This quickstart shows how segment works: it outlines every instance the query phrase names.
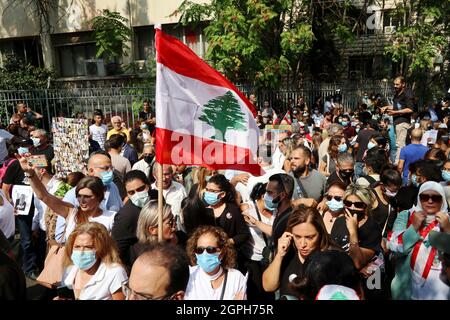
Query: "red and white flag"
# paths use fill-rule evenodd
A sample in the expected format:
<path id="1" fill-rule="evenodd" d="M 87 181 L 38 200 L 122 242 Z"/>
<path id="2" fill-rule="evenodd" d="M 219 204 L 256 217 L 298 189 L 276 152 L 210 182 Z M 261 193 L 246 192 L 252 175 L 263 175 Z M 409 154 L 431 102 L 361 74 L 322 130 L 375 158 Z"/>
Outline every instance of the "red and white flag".
<path id="1" fill-rule="evenodd" d="M 273 125 L 275 125 L 279 124 L 280 120 L 278 117 L 277 113 L 275 111 L 273 112 L 274 116 L 272 122 Z"/>
<path id="2" fill-rule="evenodd" d="M 162 164 L 191 165 L 201 165 L 215 170 L 224 169 L 233 169 L 245 171 L 260 176 L 263 172 L 256 160 L 258 141 L 258 129 L 255 118 L 257 112 L 251 103 L 231 82 L 201 59 L 191 50 L 178 40 L 156 29 L 157 70 L 156 91 L 156 161 Z"/>
<path id="3" fill-rule="evenodd" d="M 287 111 L 282 121 L 286 121 L 287 123 L 287 124 L 291 125 L 292 123 L 290 112 L 291 111 Z"/>

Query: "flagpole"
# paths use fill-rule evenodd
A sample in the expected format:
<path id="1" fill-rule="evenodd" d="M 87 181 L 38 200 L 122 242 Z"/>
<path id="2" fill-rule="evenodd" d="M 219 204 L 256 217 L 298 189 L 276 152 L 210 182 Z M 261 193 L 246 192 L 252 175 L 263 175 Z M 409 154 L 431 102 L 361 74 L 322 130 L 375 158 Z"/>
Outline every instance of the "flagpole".
<path id="1" fill-rule="evenodd" d="M 158 163 L 158 174 L 157 178 L 158 196 L 158 241 L 162 242 L 163 238 L 162 236 L 163 230 L 163 165 Z"/>

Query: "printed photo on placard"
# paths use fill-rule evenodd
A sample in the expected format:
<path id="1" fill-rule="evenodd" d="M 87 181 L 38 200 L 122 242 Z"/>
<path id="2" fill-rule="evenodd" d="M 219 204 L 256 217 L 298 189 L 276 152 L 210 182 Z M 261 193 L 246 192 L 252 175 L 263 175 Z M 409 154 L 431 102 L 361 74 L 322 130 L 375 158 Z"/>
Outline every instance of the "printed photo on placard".
<path id="1" fill-rule="evenodd" d="M 31 206 L 33 194 L 33 192 L 30 186 L 14 185 L 12 191 L 12 196 L 13 206 L 16 212 L 16 214 L 21 215 L 28 215 Z"/>

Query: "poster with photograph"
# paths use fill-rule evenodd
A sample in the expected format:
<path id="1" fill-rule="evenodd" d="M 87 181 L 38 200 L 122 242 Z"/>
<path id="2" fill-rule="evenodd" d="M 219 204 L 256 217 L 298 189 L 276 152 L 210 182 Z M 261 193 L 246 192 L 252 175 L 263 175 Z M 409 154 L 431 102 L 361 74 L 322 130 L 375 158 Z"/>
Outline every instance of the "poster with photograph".
<path id="1" fill-rule="evenodd" d="M 17 215 L 28 215 L 31 206 L 33 194 L 32 188 L 30 186 L 20 185 L 14 185 L 12 191 L 12 196 L 13 206 Z"/>
<path id="2" fill-rule="evenodd" d="M 89 155 L 89 136 L 88 120 L 84 119 L 79 119 L 56 117 L 58 118 L 53 118 L 52 124 L 53 142 L 55 158 L 55 170 L 57 178 L 65 178 L 70 172 L 86 172 L 87 162 Z"/>

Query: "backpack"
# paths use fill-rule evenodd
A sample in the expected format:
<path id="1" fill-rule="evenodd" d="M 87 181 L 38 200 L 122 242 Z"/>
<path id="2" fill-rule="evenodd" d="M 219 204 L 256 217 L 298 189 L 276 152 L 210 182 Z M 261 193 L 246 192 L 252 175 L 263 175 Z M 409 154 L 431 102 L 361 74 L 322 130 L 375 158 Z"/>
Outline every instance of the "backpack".
<path id="1" fill-rule="evenodd" d="M 0 185 L 3 181 L 3 179 L 9 166 L 17 159 L 9 159 L 5 161 L 0 169 Z"/>

